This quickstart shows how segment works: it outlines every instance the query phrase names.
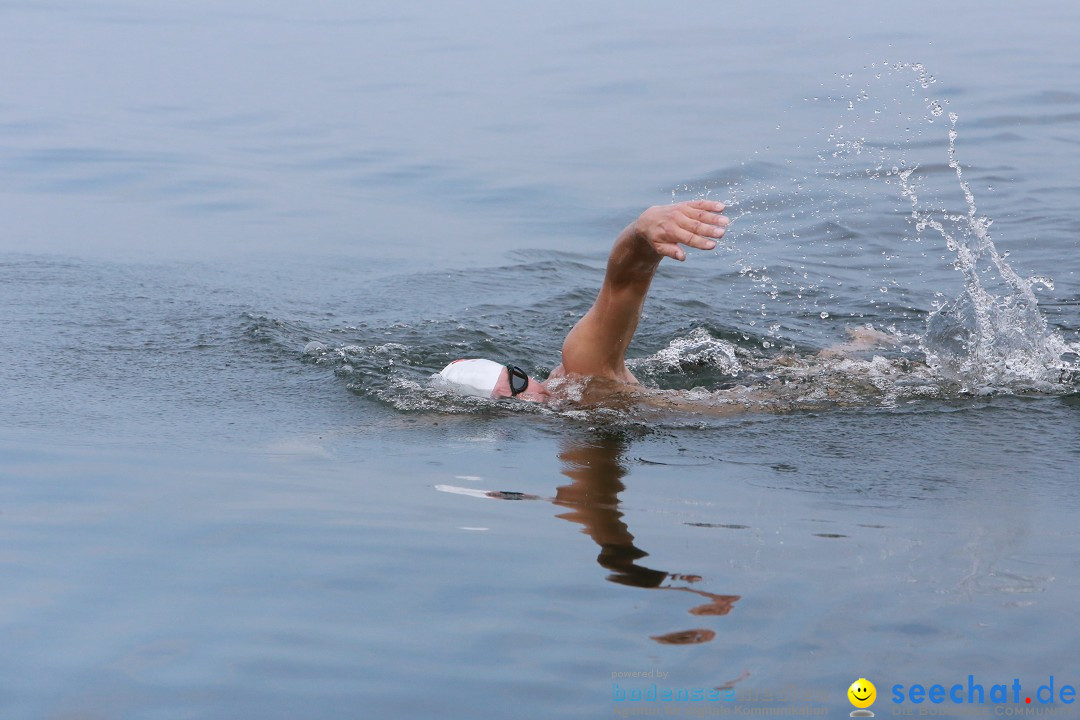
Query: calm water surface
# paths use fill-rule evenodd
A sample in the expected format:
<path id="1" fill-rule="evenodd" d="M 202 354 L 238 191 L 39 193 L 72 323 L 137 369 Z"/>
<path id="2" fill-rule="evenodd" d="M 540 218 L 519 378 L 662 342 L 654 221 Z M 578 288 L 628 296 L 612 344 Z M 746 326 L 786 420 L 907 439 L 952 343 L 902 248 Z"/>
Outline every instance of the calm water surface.
<path id="1" fill-rule="evenodd" d="M 982 683 L 1080 684 L 1072 619 L 1080 590 L 1078 336 L 1080 325 L 1080 182 L 1080 58 L 1072 48 L 1080 11 L 1064 2 L 1027 7 L 910 3 L 888 8 L 795 5 L 658 7 L 351 4 L 329 0 L 304 9 L 288 3 L 0 3 L 0 307 L 0 712 L 5 718 L 596 717 L 664 707 L 616 700 L 617 690 L 733 688 L 740 708 L 816 708 L 846 718 L 846 688 L 860 676 L 878 684 L 877 713 L 892 714 L 892 685 Z M 733 227 L 722 248 L 661 269 L 631 354 L 645 383 L 699 401 L 701 411 L 521 407 L 452 398 L 427 378 L 456 356 L 506 357 L 543 376 L 557 363 L 563 335 L 592 302 L 612 237 L 647 204 L 707 196 L 729 201 Z M 864 325 L 897 334 L 897 344 L 826 361 L 815 356 Z M 774 395 L 764 412 L 717 416 L 726 392 L 745 385 Z M 815 695 L 810 703 L 763 699 L 792 686 Z M 697 717 L 718 703 L 674 706 Z M 648 681 L 613 674 L 666 672 Z"/>

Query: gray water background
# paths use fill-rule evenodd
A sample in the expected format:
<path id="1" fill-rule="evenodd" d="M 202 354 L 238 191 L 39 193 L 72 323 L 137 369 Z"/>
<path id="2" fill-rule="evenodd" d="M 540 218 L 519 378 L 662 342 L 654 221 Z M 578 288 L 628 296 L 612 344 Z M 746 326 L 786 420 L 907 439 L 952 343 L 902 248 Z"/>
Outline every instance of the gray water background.
<path id="1" fill-rule="evenodd" d="M 250 3 L 2 3 L 0 7 L 0 304 L 0 609 L 0 711 L 6 717 L 591 716 L 612 714 L 612 672 L 664 669 L 669 687 L 826 690 L 832 715 L 847 715 L 846 687 L 859 676 L 874 680 L 883 701 L 892 683 L 1011 682 L 1075 681 L 1077 401 L 1069 383 L 1043 394 L 1015 384 L 831 410 L 712 419 L 694 415 L 581 415 L 460 404 L 427 393 L 426 376 L 459 355 L 505 356 L 542 375 L 556 363 L 563 334 L 592 301 L 612 237 L 647 204 L 707 195 L 732 202 L 733 230 L 724 248 L 660 270 L 633 352 L 659 387 L 716 387 L 730 379 L 707 352 L 724 342 L 765 359 L 785 346 L 805 355 L 844 339 L 845 328 L 866 323 L 923 338 L 929 312 L 965 288 L 942 238 L 915 230 L 891 165 L 921 167 L 924 206 L 968 211 L 947 161 L 947 111 L 958 114 L 956 152 L 997 247 L 1020 274 L 1052 277 L 1036 294 L 1051 332 L 1075 343 L 1080 322 L 1077 192 L 1080 57 L 1071 46 L 1080 11 L 1065 3 L 989 7 L 982 4 L 649 6 L 560 4 L 531 7 Z M 578 481 L 600 498 L 590 527 L 549 501 L 584 458 L 597 472 Z M 645 569 L 702 576 L 663 583 L 738 598 L 722 616 L 687 615 L 699 597 L 652 588 Z M 524 492 L 540 500 L 501 503 L 460 489 Z M 674 646 L 653 639 L 689 629 L 708 641 Z"/>

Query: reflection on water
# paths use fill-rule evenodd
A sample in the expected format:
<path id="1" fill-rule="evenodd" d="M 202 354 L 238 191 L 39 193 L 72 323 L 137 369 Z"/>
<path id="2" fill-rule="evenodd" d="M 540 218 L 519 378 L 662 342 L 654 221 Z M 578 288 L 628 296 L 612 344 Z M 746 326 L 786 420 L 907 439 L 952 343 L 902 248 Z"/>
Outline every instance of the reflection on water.
<path id="1" fill-rule="evenodd" d="M 565 439 L 559 453 L 563 473 L 572 483 L 558 487 L 553 503 L 569 509 L 557 517 L 582 525 L 582 531 L 601 548 L 596 560 L 601 567 L 611 571 L 608 581 L 634 587 L 689 593 L 707 600 L 687 610 L 690 614 L 698 616 L 721 616 L 729 614 L 741 596 L 710 593 L 690 586 L 704 579 L 698 575 L 657 570 L 638 563 L 649 554 L 634 544 L 634 537 L 623 519 L 624 515 L 619 508 L 619 493 L 626 489 L 622 481 L 628 471 L 621 461 L 629 443 L 620 434 L 598 433 L 583 440 Z M 661 644 L 692 644 L 708 642 L 715 638 L 716 632 L 706 627 L 668 632 L 651 638 Z"/>
<path id="2" fill-rule="evenodd" d="M 550 502 L 567 510 L 556 517 L 581 525 L 583 530 L 600 548 L 596 563 L 610 572 L 606 579 L 614 583 L 639 588 L 692 594 L 700 601 L 688 609 L 689 614 L 701 617 L 725 616 L 731 613 L 741 596 L 708 592 L 692 587 L 705 579 L 699 574 L 659 570 L 639 563 L 650 554 L 638 547 L 621 511 L 619 494 L 627 489 L 623 481 L 629 472 L 623 461 L 631 443 L 623 432 L 586 432 L 582 437 L 565 437 L 561 443 L 558 457 L 562 473 L 572 481 L 559 487 Z M 716 638 L 716 631 L 709 628 L 692 628 L 673 631 L 650 637 L 656 642 L 669 645 L 701 644 Z M 478 490 L 438 484 L 437 489 L 446 492 L 502 500 L 541 500 L 540 496 L 515 491 L 497 490 Z"/>

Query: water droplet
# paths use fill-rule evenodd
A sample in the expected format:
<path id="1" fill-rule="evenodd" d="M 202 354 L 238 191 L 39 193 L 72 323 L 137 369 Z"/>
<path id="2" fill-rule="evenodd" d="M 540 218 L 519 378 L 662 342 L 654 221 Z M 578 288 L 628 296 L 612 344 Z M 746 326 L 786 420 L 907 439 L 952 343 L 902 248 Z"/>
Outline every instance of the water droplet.
<path id="1" fill-rule="evenodd" d="M 823 312 L 820 312 L 820 318 L 822 319 L 826 319 L 830 317 L 829 313 L 825 311 L 821 311 Z"/>

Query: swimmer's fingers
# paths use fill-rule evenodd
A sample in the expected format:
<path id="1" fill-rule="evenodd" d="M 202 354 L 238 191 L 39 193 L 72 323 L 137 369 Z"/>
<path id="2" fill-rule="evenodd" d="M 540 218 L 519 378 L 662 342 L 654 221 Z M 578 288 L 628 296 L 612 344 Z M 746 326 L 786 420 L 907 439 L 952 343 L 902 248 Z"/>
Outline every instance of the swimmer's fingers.
<path id="1" fill-rule="evenodd" d="M 681 203 L 684 206 L 690 208 L 716 213 L 723 212 L 726 206 L 721 202 L 706 200 L 698 200 Z"/>
<path id="2" fill-rule="evenodd" d="M 699 237 L 708 238 L 721 238 L 725 233 L 729 220 L 721 215 L 703 210 L 691 209 L 676 214 L 676 221 L 680 227 Z"/>
<path id="3" fill-rule="evenodd" d="M 693 210 L 686 214 L 686 217 L 694 221 L 699 222 L 712 228 L 726 228 L 730 222 L 729 218 L 723 215 L 700 210 Z M 704 234 L 700 232 L 697 234 Z"/>
<path id="4" fill-rule="evenodd" d="M 710 202 L 703 207 L 698 207 L 696 203 L 686 203 L 680 208 L 684 214 L 693 219 L 713 225 L 727 226 L 731 220 L 722 214 L 725 208 L 722 203 L 714 202 Z"/>
<path id="5" fill-rule="evenodd" d="M 679 245 L 684 245 L 698 249 L 707 250 L 716 248 L 716 241 L 710 237 L 705 237 L 679 226 L 668 229 L 665 235 L 666 242 L 654 243 L 655 250 L 662 255 L 681 261 L 685 260 L 685 253 Z"/>

